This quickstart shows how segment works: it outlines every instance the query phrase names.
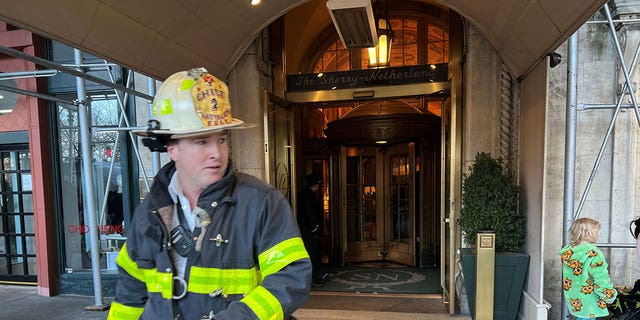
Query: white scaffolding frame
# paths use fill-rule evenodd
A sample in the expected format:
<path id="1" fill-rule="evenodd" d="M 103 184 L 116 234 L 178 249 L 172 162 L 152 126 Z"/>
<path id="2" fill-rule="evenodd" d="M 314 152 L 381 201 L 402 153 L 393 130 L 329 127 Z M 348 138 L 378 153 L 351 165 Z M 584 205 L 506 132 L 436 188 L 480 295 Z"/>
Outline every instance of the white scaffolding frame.
<path id="1" fill-rule="evenodd" d="M 578 37 L 577 32 L 571 36 L 568 42 L 568 51 L 567 104 L 567 112 L 565 146 L 565 197 L 564 201 L 565 243 L 568 238 L 568 229 L 571 221 L 579 217 L 589 192 L 607 146 L 611 137 L 616 121 L 621 109 L 634 109 L 638 125 L 640 126 L 640 108 L 634 93 L 634 88 L 631 79 L 631 75 L 635 69 L 640 51 L 640 45 L 636 48 L 631 65 L 627 65 L 616 31 L 615 22 L 624 23 L 628 20 L 613 20 L 607 3 L 603 7 L 607 17 L 606 21 L 591 21 L 587 23 L 607 23 L 616 48 L 617 57 L 620 63 L 620 67 L 625 77 L 624 85 L 618 94 L 616 104 L 582 104 L 577 102 L 577 84 L 578 70 L 577 65 L 579 52 L 577 47 Z M 575 169 L 575 147 L 577 115 L 578 111 L 600 110 L 610 110 L 614 111 L 586 185 L 582 193 L 578 207 L 574 213 L 573 206 L 574 201 Z M 636 245 L 624 244 L 597 244 L 604 246 L 622 248 L 632 248 Z M 625 97 L 630 97 L 632 104 L 624 104 Z M 640 19 L 628 19 L 633 23 L 640 23 Z"/>
<path id="2" fill-rule="evenodd" d="M 102 131 L 125 131 L 131 140 L 133 148 L 144 178 L 146 189 L 151 190 L 137 144 L 136 138 L 130 130 L 145 129 L 146 127 L 131 126 L 125 107 L 129 94 L 146 99 L 149 103 L 150 113 L 155 91 L 155 80 L 148 78 L 148 89 L 151 95 L 139 92 L 131 88 L 133 72 L 128 73 L 126 86 L 117 84 L 111 70 L 113 64 L 104 60 L 104 64 L 83 64 L 83 52 L 74 49 L 74 65 L 63 65 L 10 48 L 0 45 L 0 53 L 22 59 L 52 69 L 22 72 L 6 73 L 1 74 L 0 80 L 49 76 L 53 76 L 61 72 L 73 75 L 76 80 L 76 90 L 77 98 L 72 101 L 59 98 L 51 95 L 0 85 L 0 90 L 34 97 L 58 103 L 77 106 L 79 118 L 80 147 L 82 151 L 83 189 L 83 195 L 85 206 L 85 213 L 88 217 L 89 237 L 91 257 L 95 307 L 100 308 L 104 306 L 102 292 L 100 263 L 99 232 L 98 224 L 103 222 L 105 214 L 108 188 L 106 188 L 99 216 L 94 205 L 96 195 L 93 186 L 93 173 L 91 151 L 91 133 Z M 120 113 L 119 126 L 110 128 L 91 128 L 91 120 L 88 116 L 91 101 L 86 93 L 85 84 L 87 80 L 104 86 L 114 90 Z M 110 81 L 87 74 L 88 70 L 106 70 L 109 76 Z M 152 152 L 153 175 L 159 170 L 160 158 L 158 152 Z M 106 185 L 109 185 L 115 162 L 115 157 L 111 157 Z M 115 139 L 113 150 L 117 152 L 119 145 L 119 139 Z M 124 91 L 124 97 L 120 95 Z"/>
<path id="3" fill-rule="evenodd" d="M 603 10 L 606 15 L 606 21 L 590 21 L 586 23 L 607 23 L 610 33 L 613 40 L 620 65 L 620 71 L 624 74 L 625 81 L 618 95 L 616 104 L 578 104 L 577 98 L 578 58 L 579 54 L 578 45 L 578 32 L 574 33 L 568 41 L 567 91 L 565 145 L 565 180 L 563 206 L 563 246 L 569 243 L 569 229 L 573 220 L 577 219 L 580 215 L 588 195 L 613 131 L 617 117 L 623 108 L 634 109 L 638 125 L 640 126 L 640 111 L 631 79 L 631 75 L 635 69 L 640 51 L 640 45 L 636 48 L 630 65 L 625 61 L 624 54 L 617 35 L 615 23 L 621 24 L 630 23 L 640 23 L 640 19 L 613 19 L 608 3 L 604 3 Z M 608 110 L 615 109 L 613 113 L 584 190 L 581 195 L 578 208 L 574 211 L 576 141 L 577 116 L 579 111 L 599 110 L 600 109 Z M 597 243 L 598 247 L 619 248 L 634 248 L 636 244 L 616 243 Z M 561 293 L 562 309 L 562 318 L 568 318 L 569 314 L 563 295 Z M 625 97 L 630 97 L 632 104 L 624 104 Z"/>

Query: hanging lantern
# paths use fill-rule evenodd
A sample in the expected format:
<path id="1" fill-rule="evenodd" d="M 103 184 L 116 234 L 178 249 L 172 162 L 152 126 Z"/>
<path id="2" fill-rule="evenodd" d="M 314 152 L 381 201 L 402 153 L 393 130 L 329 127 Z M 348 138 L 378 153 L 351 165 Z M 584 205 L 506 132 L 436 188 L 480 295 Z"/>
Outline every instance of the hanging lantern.
<path id="1" fill-rule="evenodd" d="M 390 56 L 392 43 L 393 39 L 391 26 L 387 18 L 379 18 L 378 21 L 377 31 L 378 37 L 378 44 L 374 47 L 368 48 L 369 62 L 368 68 L 382 68 L 389 67 Z"/>

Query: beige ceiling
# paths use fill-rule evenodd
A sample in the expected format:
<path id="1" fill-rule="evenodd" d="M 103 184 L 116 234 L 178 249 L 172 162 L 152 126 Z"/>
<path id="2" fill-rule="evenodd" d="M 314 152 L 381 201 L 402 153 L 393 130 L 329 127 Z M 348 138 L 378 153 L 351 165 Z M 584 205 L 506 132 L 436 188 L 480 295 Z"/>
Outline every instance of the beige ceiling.
<path id="1" fill-rule="evenodd" d="M 0 19 L 46 37 L 60 41 L 158 79 L 164 79 L 174 72 L 194 66 L 205 66 L 213 73 L 224 78 L 241 55 L 261 30 L 279 17 L 309 0 L 265 0 L 259 5 L 254 7 L 249 4 L 249 0 L 128 0 L 1 0 L 0 5 Z M 521 76 L 569 37 L 576 29 L 604 4 L 606 0 L 435 0 L 440 4 L 457 11 L 483 32 L 496 48 L 514 77 Z M 428 0 L 417 0 L 422 2 L 433 3 Z"/>
<path id="2" fill-rule="evenodd" d="M 498 51 L 503 61 L 510 71 L 512 76 L 519 77 L 526 73 L 533 65 L 559 46 L 599 9 L 603 6 L 606 0 L 487 0 L 481 1 L 459 0 L 436 0 L 440 3 L 454 10 L 465 17 L 485 35 Z"/>

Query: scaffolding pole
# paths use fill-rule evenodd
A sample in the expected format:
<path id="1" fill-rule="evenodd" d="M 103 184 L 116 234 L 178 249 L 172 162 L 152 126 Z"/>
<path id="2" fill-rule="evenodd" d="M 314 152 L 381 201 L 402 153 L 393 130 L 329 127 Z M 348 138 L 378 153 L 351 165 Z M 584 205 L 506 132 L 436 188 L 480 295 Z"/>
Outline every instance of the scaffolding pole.
<path id="1" fill-rule="evenodd" d="M 72 101 L 58 98 L 53 96 L 34 92 L 26 90 L 11 87 L 3 85 L 0 85 L 0 90 L 34 97 L 50 101 L 57 102 L 62 104 L 75 105 L 76 103 Z"/>
<path id="2" fill-rule="evenodd" d="M 574 204 L 575 180 L 576 138 L 577 116 L 577 97 L 578 33 L 576 32 L 570 36 L 568 43 L 567 84 L 565 137 L 564 190 L 563 217 L 563 246 L 569 243 L 569 228 L 573 220 Z M 562 319 L 567 319 L 569 313 L 565 302 L 564 295 L 561 296 L 562 306 Z"/>
<path id="3" fill-rule="evenodd" d="M 567 80 L 567 93 L 566 102 L 567 108 L 566 113 L 565 136 L 565 153 L 564 174 L 565 178 L 564 187 L 564 220 L 563 246 L 569 243 L 569 228 L 573 220 L 574 206 L 575 182 L 576 144 L 577 112 L 577 82 L 578 60 L 578 36 L 577 32 L 570 36 L 568 43 Z"/>
<path id="4" fill-rule="evenodd" d="M 84 190 L 83 194 L 84 198 L 83 206 L 85 215 L 88 216 L 90 248 L 93 280 L 94 298 L 94 308 L 101 308 L 104 306 L 102 292 L 100 260 L 100 256 L 98 238 L 98 230 L 96 222 L 96 212 L 94 200 L 95 196 L 92 177 L 93 177 L 90 136 L 90 125 L 89 110 L 84 79 L 76 78 L 76 82 L 78 102 L 79 128 L 82 156 L 83 180 Z M 82 52 L 74 48 L 74 59 L 76 64 L 82 64 Z"/>
<path id="5" fill-rule="evenodd" d="M 100 84 L 107 87 L 130 93 L 130 94 L 150 100 L 154 100 L 151 96 L 123 86 L 115 84 L 101 78 L 89 75 L 83 72 L 70 68 L 68 68 L 54 62 L 41 58 L 4 46 L 0 46 L 0 53 L 6 54 L 14 57 L 23 59 L 37 64 L 43 66 L 67 73 L 75 76 L 84 79 Z"/>
<path id="6" fill-rule="evenodd" d="M 124 99 L 120 97 L 120 93 L 116 90 L 114 90 L 117 98 L 118 105 L 121 111 L 121 116 L 118 125 L 122 126 L 123 120 L 127 128 L 132 126 L 131 125 L 126 111 L 125 104 L 128 99 L 128 93 L 125 93 Z M 147 190 L 150 191 L 150 187 L 146 173 L 143 166 L 143 162 L 141 158 L 139 150 L 137 146 L 137 140 L 129 130 L 127 134 L 131 141 L 131 145 L 134 150 L 135 155 L 138 162 L 141 168 Z M 126 87 L 129 88 L 133 77 L 134 72 L 132 70 L 128 75 L 127 80 Z M 115 78 L 109 69 L 108 73 L 110 78 L 113 83 L 115 83 Z M 113 150 L 117 150 L 115 146 Z M 105 59 L 105 65 L 107 62 Z"/>

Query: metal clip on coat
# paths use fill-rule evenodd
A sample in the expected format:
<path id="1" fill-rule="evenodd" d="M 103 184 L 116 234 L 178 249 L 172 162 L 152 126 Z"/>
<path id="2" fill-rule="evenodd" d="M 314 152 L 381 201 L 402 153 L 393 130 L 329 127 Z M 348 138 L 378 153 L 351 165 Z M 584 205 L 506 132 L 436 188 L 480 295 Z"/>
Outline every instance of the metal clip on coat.
<path id="1" fill-rule="evenodd" d="M 221 234 L 216 234 L 218 235 L 214 238 L 210 238 L 209 240 L 216 242 L 216 247 L 218 247 L 222 244 L 225 243 L 225 244 L 229 242 L 229 240 L 225 239 L 223 239 Z"/>

